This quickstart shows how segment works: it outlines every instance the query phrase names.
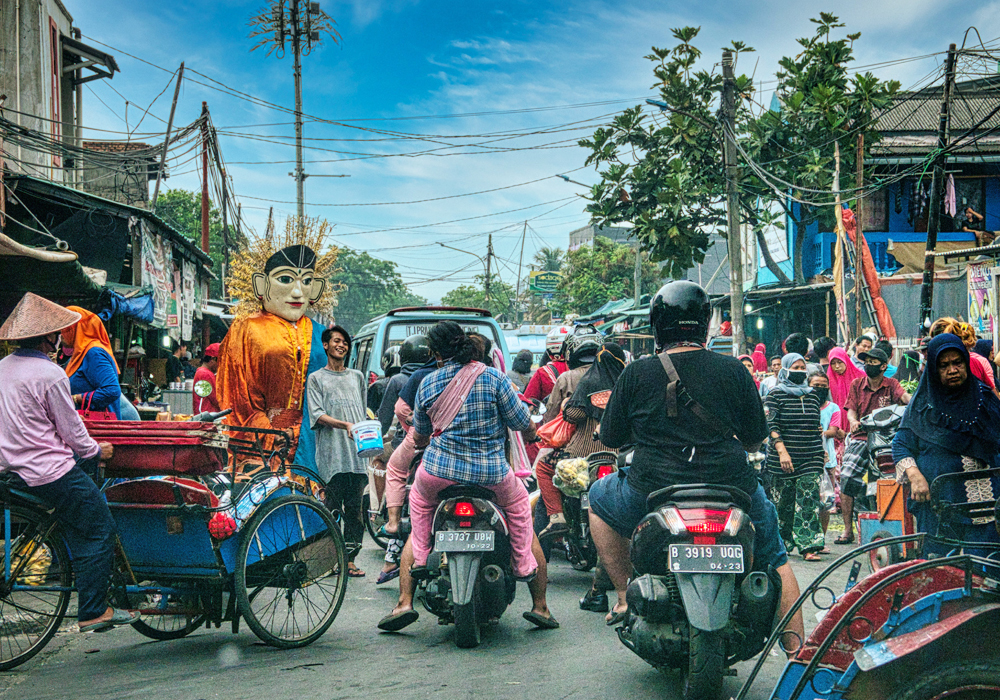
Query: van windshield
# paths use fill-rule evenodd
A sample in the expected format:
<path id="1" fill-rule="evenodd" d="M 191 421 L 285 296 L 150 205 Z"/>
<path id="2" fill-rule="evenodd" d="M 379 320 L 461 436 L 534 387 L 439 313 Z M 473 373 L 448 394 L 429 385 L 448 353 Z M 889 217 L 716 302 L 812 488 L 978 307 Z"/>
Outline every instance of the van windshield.
<path id="1" fill-rule="evenodd" d="M 402 344 L 405 339 L 411 335 L 418 334 L 426 335 L 429 330 L 438 321 L 430 321 L 425 319 L 415 318 L 410 320 L 391 323 L 387 328 L 385 348 Z M 477 332 L 491 339 L 495 346 L 499 344 L 499 339 L 494 327 L 487 323 L 472 321 L 458 321 L 466 332 Z"/>

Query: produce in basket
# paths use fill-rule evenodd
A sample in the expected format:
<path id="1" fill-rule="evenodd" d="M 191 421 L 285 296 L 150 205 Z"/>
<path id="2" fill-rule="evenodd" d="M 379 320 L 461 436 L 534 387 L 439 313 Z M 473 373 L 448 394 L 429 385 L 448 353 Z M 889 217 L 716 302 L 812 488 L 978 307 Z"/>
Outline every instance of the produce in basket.
<path id="1" fill-rule="evenodd" d="M 589 489 L 589 465 L 588 460 L 581 458 L 558 460 L 553 478 L 553 484 L 562 492 L 568 496 L 576 498 Z"/>

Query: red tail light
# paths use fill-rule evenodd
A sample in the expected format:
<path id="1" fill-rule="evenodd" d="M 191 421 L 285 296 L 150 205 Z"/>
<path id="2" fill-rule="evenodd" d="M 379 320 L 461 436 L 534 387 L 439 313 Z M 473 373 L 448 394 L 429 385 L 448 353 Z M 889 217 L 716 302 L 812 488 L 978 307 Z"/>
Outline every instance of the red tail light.
<path id="1" fill-rule="evenodd" d="M 372 371 L 369 371 L 368 382 L 369 386 L 373 384 L 380 378 L 379 375 Z"/>
<path id="2" fill-rule="evenodd" d="M 679 510 L 680 515 L 688 531 L 693 534 L 719 534 L 724 531 L 729 517 L 729 510 L 724 510 L 692 509 L 694 510 Z"/>
<path id="3" fill-rule="evenodd" d="M 614 465 L 609 465 L 600 465 L 597 470 L 597 480 L 601 479 L 615 472 L 615 468 Z"/>
<path id="4" fill-rule="evenodd" d="M 458 517 L 471 517 L 477 514 L 474 505 L 469 502 L 459 502 L 455 504 L 454 515 Z"/>

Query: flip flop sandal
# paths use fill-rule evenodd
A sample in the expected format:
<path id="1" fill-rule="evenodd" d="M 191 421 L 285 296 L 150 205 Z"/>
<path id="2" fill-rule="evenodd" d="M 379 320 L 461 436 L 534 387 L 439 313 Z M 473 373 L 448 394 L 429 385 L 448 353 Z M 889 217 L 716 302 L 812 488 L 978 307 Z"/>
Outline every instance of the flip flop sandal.
<path id="1" fill-rule="evenodd" d="M 627 610 L 623 611 L 613 612 L 611 618 L 605 621 L 607 626 L 613 626 L 620 623 L 624 622 L 627 616 Z"/>
<path id="2" fill-rule="evenodd" d="M 398 578 L 399 574 L 399 567 L 387 572 L 385 571 L 381 571 L 378 576 L 376 582 L 377 585 L 383 584 Z"/>
<path id="3" fill-rule="evenodd" d="M 823 560 L 820 555 L 816 552 L 811 552 L 803 555 L 803 560 L 810 562 L 822 562 Z"/>
<path id="4" fill-rule="evenodd" d="M 855 538 L 853 534 L 849 537 L 840 537 L 834 540 L 834 544 L 843 545 L 852 544 L 855 542 Z"/>
<path id="5" fill-rule="evenodd" d="M 109 631 L 120 626 L 131 625 L 137 622 L 141 619 L 141 615 L 137 612 L 115 609 L 111 617 L 105 621 L 78 626 L 81 633 L 100 633 Z"/>
<path id="6" fill-rule="evenodd" d="M 389 632 L 395 632 L 401 630 L 414 622 L 418 619 L 419 615 L 417 611 L 411 609 L 400 613 L 387 615 L 377 625 L 378 629 Z"/>
<path id="7" fill-rule="evenodd" d="M 536 627 L 540 629 L 556 629 L 560 627 L 560 625 L 556 619 L 551 615 L 547 617 L 533 611 L 530 611 L 523 613 L 522 617 L 526 620 L 530 622 Z"/>
<path id="8" fill-rule="evenodd" d="M 354 568 L 348 567 L 348 576 L 352 578 L 362 578 L 366 576 L 366 573 L 358 568 L 354 567 Z"/>

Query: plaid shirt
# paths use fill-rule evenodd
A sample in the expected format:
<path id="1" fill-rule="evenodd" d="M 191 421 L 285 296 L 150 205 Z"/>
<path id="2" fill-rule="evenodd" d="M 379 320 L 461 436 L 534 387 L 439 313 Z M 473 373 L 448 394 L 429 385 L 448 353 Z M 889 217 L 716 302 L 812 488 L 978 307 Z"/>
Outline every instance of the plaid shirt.
<path id="1" fill-rule="evenodd" d="M 506 429 L 523 430 L 530 426 L 530 415 L 526 406 L 519 400 L 516 389 L 506 376 L 494 368 L 489 367 L 477 379 L 452 424 L 439 435 L 433 436 L 423 456 L 423 467 L 432 476 L 468 484 L 491 485 L 501 483 L 509 469 L 505 453 Z M 416 433 L 422 435 L 432 435 L 433 427 L 427 411 L 462 367 L 458 364 L 450 363 L 423 379 L 417 394 L 413 422 Z"/>

